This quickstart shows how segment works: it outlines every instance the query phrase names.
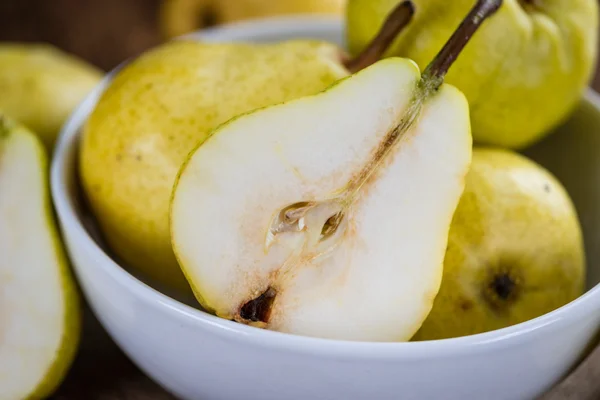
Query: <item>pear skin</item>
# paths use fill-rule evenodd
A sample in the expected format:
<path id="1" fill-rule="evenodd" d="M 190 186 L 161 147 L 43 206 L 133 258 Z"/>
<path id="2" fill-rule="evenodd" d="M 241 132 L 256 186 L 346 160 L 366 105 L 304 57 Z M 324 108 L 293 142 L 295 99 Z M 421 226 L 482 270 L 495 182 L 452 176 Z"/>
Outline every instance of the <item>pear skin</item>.
<path id="1" fill-rule="evenodd" d="M 464 92 L 471 107 L 473 134 L 476 143 L 518 149 L 527 147 L 544 137 L 570 114 L 578 103 L 595 70 L 598 47 L 598 0 L 504 0 L 502 7 L 471 41 L 446 77 L 446 81 Z M 450 36 L 454 28 L 476 0 L 415 0 L 416 11 L 413 19 L 386 54 L 412 58 L 423 69 L 442 43 Z M 388 13 L 400 0 L 349 0 L 346 12 L 346 37 L 351 54 L 359 52 L 376 33 Z"/>
<path id="2" fill-rule="evenodd" d="M 48 187 L 48 163 L 46 151 L 39 138 L 24 127 L 0 115 L 0 273 L 2 277 L 0 297 L 0 399 L 40 399 L 49 397 L 62 382 L 74 359 L 80 340 L 81 315 L 79 294 L 66 257 L 54 218 Z"/>
<path id="3" fill-rule="evenodd" d="M 449 338 L 481 333 L 506 327 L 540 316 L 566 304 L 581 295 L 584 291 L 586 270 L 582 234 L 578 216 L 569 196 L 559 181 L 540 165 L 523 156 L 508 150 L 488 148 L 475 148 L 471 167 L 466 179 L 466 186 L 452 222 L 444 264 L 442 283 L 431 312 L 413 340 L 428 340 Z"/>

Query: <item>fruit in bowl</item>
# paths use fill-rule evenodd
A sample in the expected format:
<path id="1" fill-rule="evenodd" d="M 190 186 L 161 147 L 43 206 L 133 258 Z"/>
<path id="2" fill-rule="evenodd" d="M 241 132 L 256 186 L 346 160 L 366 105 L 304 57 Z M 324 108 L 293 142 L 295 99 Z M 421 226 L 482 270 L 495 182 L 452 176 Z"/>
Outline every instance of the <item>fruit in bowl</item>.
<path id="1" fill-rule="evenodd" d="M 494 2 L 483 1 L 472 12 L 421 76 L 413 67 L 389 66 L 382 61 L 346 79 L 317 96 L 307 97 L 238 117 L 215 130 L 207 141 L 196 147 L 182 167 L 174 189 L 171 210 L 172 242 L 180 264 L 202 306 L 222 317 L 270 329 L 312 336 L 375 341 L 437 339 L 479 333 L 523 322 L 564 305 L 583 293 L 585 272 L 582 240 L 576 212 L 560 183 L 529 160 L 501 150 L 476 149 L 474 164 L 469 169 L 471 143 L 468 107 L 459 91 L 441 83 L 448 69 L 480 21 L 474 18 L 491 16 Z M 469 168 L 468 186 L 448 234 L 451 217 L 463 192 L 463 180 Z M 213 213 L 217 207 L 226 207 L 226 216 Z M 383 118 L 381 109 L 395 116 Z"/>
<path id="2" fill-rule="evenodd" d="M 192 288 L 205 312 L 196 312 L 143 286 L 109 262 L 79 227 L 80 220 L 65 213 L 63 177 L 55 174 L 53 189 L 84 289 L 109 330 L 148 371 L 205 359 L 208 343 L 233 346 L 236 360 L 277 371 L 293 359 L 270 361 L 268 354 L 288 353 L 285 344 L 295 343 L 292 353 L 326 343 L 332 347 L 316 357 L 356 378 L 376 367 L 389 384 L 389 370 L 378 364 L 384 359 L 401 371 L 411 357 L 429 365 L 433 349 L 456 355 L 473 344 L 518 333 L 533 341 L 520 327 L 471 340 L 437 341 L 496 330 L 535 319 L 571 302 L 561 315 L 593 300 L 573 301 L 584 292 L 585 258 L 578 216 L 563 185 L 541 166 L 506 150 L 472 147 L 471 126 L 475 114 L 499 101 L 498 91 L 491 91 L 485 107 L 469 98 L 469 91 L 448 82 L 477 42 L 490 37 L 487 21 L 502 21 L 511 9 L 499 0 L 479 0 L 428 63 L 420 65 L 429 50 L 409 58 L 383 57 L 390 45 L 422 24 L 428 9 L 405 0 L 391 12 L 373 40 L 355 59 L 327 40 L 289 39 L 271 44 L 211 43 L 184 39 L 167 44 L 138 57 L 113 75 L 84 127 L 79 157 L 85 194 L 116 259 L 153 278 L 152 287 Z M 44 318 L 15 312 L 7 326 L 34 325 L 48 333 L 31 357 L 42 368 L 18 372 L 28 380 L 2 385 L 18 397 L 50 393 L 64 375 L 77 345 L 77 299 L 44 203 L 44 162 L 35 136 L 11 127 L 2 135 L 0 175 L 0 207 L 4 267 L 17 281 L 4 282 L 10 293 L 36 289 L 36 307 L 44 307 Z M 578 335 L 552 371 L 564 371 L 563 363 L 572 362 L 596 322 L 577 330 Z M 588 70 L 594 51 L 573 55 L 575 69 Z M 270 394 L 282 393 L 295 385 L 283 375 Z M 223 376 L 221 365 L 198 380 L 209 384 Z M 544 318 L 530 324 L 539 330 L 551 324 L 566 333 L 568 329 Z M 264 382 L 248 367 L 237 379 Z M 258 343 L 268 349 L 266 358 L 249 357 Z M 13 366 L 14 354 L 0 353 L 0 366 Z M 534 26 L 547 28 L 537 9 L 531 9 Z M 525 140 L 530 144 L 546 134 L 556 121 Z M 28 336 L 12 335 L 16 347 L 28 347 Z M 583 26 L 582 47 L 597 40 Z M 176 386 L 193 386 L 180 369 Z M 564 98 L 581 96 L 582 86 L 578 83 Z M 31 246 L 15 246 L 13 238 L 34 240 Z M 434 389 L 412 385 L 411 393 L 431 393 Z M 141 349 L 159 349 L 150 363 Z M 414 343 L 376 347 L 371 342 L 410 342 Z M 220 352 L 222 365 L 230 366 L 231 353 Z M 432 374 L 450 370 L 438 359 Z M 362 363 L 339 363 L 339 358 L 367 361 L 361 375 Z M 554 52 L 539 52 L 536 57 L 552 61 Z M 521 110 L 509 107 L 500 111 L 517 117 Z M 504 128 L 521 141 L 528 135 Z M 539 378 L 527 393 L 542 390 Z M 14 295 L 16 307 L 23 307 L 23 296 Z M 575 3 L 573 16 L 589 3 Z M 56 168 L 67 158 L 60 149 Z M 521 342 L 503 360 L 513 359 Z M 438 22 L 433 17 L 421 37 Z M 595 25 L 595 19 L 586 15 L 586 25 Z M 235 389 L 221 387 L 220 397 Z M 50 257 L 35 257 L 34 249 Z M 328 380 L 308 372 L 318 382 Z M 13 109 L 25 115 L 22 104 Z M 498 140 L 498 130 L 488 133 Z M 200 397 L 190 390 L 186 397 Z"/>
<path id="3" fill-rule="evenodd" d="M 203 308 L 227 319 L 260 327 L 307 335 L 370 340 L 411 340 L 478 333 L 498 329 L 541 315 L 573 300 L 583 292 L 584 258 L 576 213 L 559 183 L 548 176 L 570 229 L 564 232 L 566 255 L 554 246 L 554 236 L 542 237 L 513 219 L 539 214 L 549 218 L 540 220 L 538 231 L 556 223 L 543 211 L 547 201 L 515 189 L 515 194 L 490 182 L 511 178 L 521 167 L 497 173 L 493 167 L 478 175 L 473 170 L 467 177 L 481 176 L 479 187 L 469 187 L 463 199 L 463 180 L 470 167 L 472 107 L 457 90 L 442 82 L 452 76 L 455 61 L 459 71 L 464 50 L 468 56 L 481 40 L 477 28 L 495 20 L 501 1 L 479 0 L 421 75 L 413 60 L 380 60 L 390 46 L 407 34 L 420 10 L 409 0 L 396 5 L 377 35 L 358 57 L 350 60 L 340 48 L 326 41 L 292 40 L 269 44 L 204 43 L 187 39 L 168 43 L 141 56 L 118 71 L 102 94 L 82 132 L 80 165 L 83 189 L 104 236 L 116 258 L 151 280 L 152 284 L 184 294 L 190 286 Z M 520 268 L 514 277 L 494 270 L 494 262 L 483 260 L 477 273 L 481 282 L 471 282 L 474 264 L 454 246 L 466 239 L 473 254 L 501 257 L 501 254 L 530 263 L 535 271 L 535 261 L 528 259 L 531 249 L 552 248 L 547 262 L 561 264 L 553 269 L 527 274 L 527 284 L 521 281 L 529 267 Z M 474 236 L 490 221 L 479 209 L 488 204 L 482 200 L 469 203 L 476 195 L 497 197 L 499 206 L 492 209 L 500 215 L 505 207 L 512 219 L 487 227 L 499 235 L 496 243 Z M 561 266 L 570 279 L 561 280 L 563 296 L 538 294 L 504 309 L 499 304 L 503 296 L 522 298 L 527 289 L 547 285 L 546 276 L 559 274 Z M 512 216 L 512 210 L 521 210 L 507 199 L 519 194 L 532 211 Z M 528 246 L 517 248 L 508 242 L 512 235 L 516 241 L 526 233 L 539 237 Z M 333 317 L 364 309 L 357 322 Z M 384 239 L 367 222 L 378 216 Z M 455 314 L 460 305 L 472 304 L 471 315 Z M 348 325 L 370 321 L 369 329 L 348 329 Z M 376 182 L 390 180 L 396 183 L 384 190 Z M 364 272 L 367 265 L 380 265 L 372 274 Z M 214 209 L 229 204 L 224 217 Z M 530 177 L 544 175 L 532 165 Z M 397 163 L 405 167 L 387 177 Z M 459 199 L 463 205 L 453 219 Z M 440 317 L 452 318 L 456 328 Z M 515 290 L 505 295 L 503 286 Z M 387 309 L 399 313 L 391 318 Z M 345 111 L 334 112 L 347 103 Z"/>
<path id="4" fill-rule="evenodd" d="M 85 292 L 104 325 L 127 354 L 151 376 L 181 398 L 204 398 L 295 399 L 316 398 L 395 399 L 399 394 L 415 398 L 476 398 L 501 399 L 534 398 L 543 393 L 577 363 L 600 325 L 600 293 L 595 285 L 598 281 L 597 252 L 593 244 L 597 233 L 597 192 L 586 190 L 597 182 L 597 168 L 587 167 L 573 179 L 563 181 L 573 196 L 582 215 L 590 264 L 587 293 L 569 304 L 541 317 L 507 328 L 461 338 L 405 343 L 377 343 L 318 339 L 254 328 L 190 308 L 141 283 L 113 262 L 87 235 L 77 214 L 79 207 L 77 193 L 70 190 L 76 178 L 73 163 L 77 156 L 79 130 L 94 107 L 99 89 L 77 111 L 63 133 L 53 168 L 53 192 L 69 248 Z M 245 24 L 243 29 L 225 27 L 191 36 L 206 41 L 273 41 L 289 39 L 292 35 L 318 37 L 338 43 L 342 27 L 335 22 L 293 20 Z M 547 154 L 543 162 L 564 180 L 566 159 L 578 167 L 582 161 L 568 150 L 585 135 L 592 140 L 588 144 L 597 144 L 593 134 L 600 122 L 595 113 L 578 113 L 557 132 L 561 148 L 554 156 Z M 597 109 L 593 96 L 588 94 L 583 108 Z M 554 134 L 542 143 L 556 143 Z M 596 161 L 591 155 L 586 161 Z"/>

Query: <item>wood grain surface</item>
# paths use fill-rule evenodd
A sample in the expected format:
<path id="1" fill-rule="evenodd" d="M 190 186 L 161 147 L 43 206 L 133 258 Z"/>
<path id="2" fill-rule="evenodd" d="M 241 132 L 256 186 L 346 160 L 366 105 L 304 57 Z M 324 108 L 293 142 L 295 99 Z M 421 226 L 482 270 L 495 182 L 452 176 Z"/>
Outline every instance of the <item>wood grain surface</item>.
<path id="1" fill-rule="evenodd" d="M 160 43 L 161 39 L 156 25 L 158 0 L 0 0 L 0 41 L 42 41 L 52 43 L 89 61 L 107 71 L 122 61 Z M 86 306 L 85 313 L 82 344 L 71 370 L 61 387 L 51 398 L 57 400 L 166 400 L 174 398 L 144 375 L 114 344 Z M 588 400 L 578 396 L 568 381 L 561 393 L 552 399 Z M 600 92 L 600 68 L 591 83 L 594 89 Z M 599 393 L 588 388 L 588 392 Z"/>

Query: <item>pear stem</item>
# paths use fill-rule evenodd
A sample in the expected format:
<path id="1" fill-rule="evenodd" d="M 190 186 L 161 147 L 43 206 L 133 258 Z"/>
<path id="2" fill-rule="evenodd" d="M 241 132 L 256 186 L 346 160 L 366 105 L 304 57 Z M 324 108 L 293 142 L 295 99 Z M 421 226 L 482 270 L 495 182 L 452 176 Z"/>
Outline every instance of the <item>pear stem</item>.
<path id="1" fill-rule="evenodd" d="M 443 83 L 445 75 L 473 35 L 486 19 L 495 13 L 502 4 L 503 0 L 479 0 L 472 9 L 424 72 L 420 83 L 421 87 L 411 105 L 398 125 L 387 134 L 370 163 L 366 165 L 356 178 L 349 183 L 343 203 L 346 207 L 353 201 L 360 189 L 390 152 L 403 135 L 412 125 L 417 118 L 425 99 Z"/>
<path id="2" fill-rule="evenodd" d="M 345 61 L 344 64 L 351 74 L 357 72 L 371 65 L 381 59 L 385 53 L 397 37 L 409 23 L 414 15 L 415 9 L 414 3 L 410 0 L 405 0 L 396 6 L 386 19 L 382 27 L 376 36 L 362 52 L 356 57 Z"/>
<path id="3" fill-rule="evenodd" d="M 474 34 L 486 19 L 495 13 L 501 7 L 503 0 L 479 0 L 451 37 L 429 65 L 423 73 L 423 77 L 434 82 L 436 88 L 442 84 L 446 74 L 461 52 Z"/>
<path id="4" fill-rule="evenodd" d="M 482 25 L 483 21 L 496 12 L 502 4 L 502 0 L 479 0 L 448 41 L 422 74 L 422 78 L 415 92 L 413 100 L 398 124 L 385 136 L 371 159 L 334 199 L 297 203 L 281 211 L 270 232 L 267 242 L 267 249 L 272 241 L 272 236 L 285 231 L 301 231 L 298 224 L 301 218 L 321 204 L 327 201 L 333 201 L 341 205 L 342 210 L 331 216 L 333 227 L 323 227 L 326 234 L 331 229 L 335 230 L 345 216 L 345 212 L 352 204 L 358 195 L 361 188 L 373 174 L 403 136 L 410 128 L 418 117 L 425 101 L 443 83 L 445 75 L 477 29 Z M 363 59 L 363 61 L 355 61 L 345 64 L 349 69 L 370 64 L 364 60 L 372 58 L 363 54 L 376 54 L 379 58 L 398 33 L 410 20 L 414 11 L 414 6 L 411 1 L 404 1 L 389 16 L 378 36 L 383 36 L 385 40 L 376 38 L 357 60 Z"/>

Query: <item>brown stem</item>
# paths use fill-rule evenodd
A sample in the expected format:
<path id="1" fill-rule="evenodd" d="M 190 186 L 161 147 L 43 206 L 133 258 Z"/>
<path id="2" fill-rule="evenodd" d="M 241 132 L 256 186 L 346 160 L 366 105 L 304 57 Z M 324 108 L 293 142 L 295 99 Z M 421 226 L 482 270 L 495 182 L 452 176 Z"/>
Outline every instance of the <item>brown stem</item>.
<path id="1" fill-rule="evenodd" d="M 502 0 L 479 0 L 448 41 L 424 72 L 421 81 L 424 85 L 418 101 L 413 102 L 411 106 L 406 112 L 399 125 L 389 132 L 381 143 L 374 156 L 371 163 L 367 164 L 355 179 L 349 183 L 344 204 L 349 204 L 353 201 L 359 190 L 377 168 L 381 161 L 386 158 L 391 150 L 402 136 L 412 125 L 418 116 L 423 102 L 431 92 L 440 86 L 446 73 L 476 30 L 481 26 L 482 22 L 497 11 L 502 4 Z"/>
<path id="2" fill-rule="evenodd" d="M 494 14 L 501 6 L 503 0 L 479 0 L 470 12 L 433 60 L 428 66 L 423 74 L 425 78 L 435 81 L 437 86 L 441 85 L 444 77 L 460 53 L 469 41 L 472 36 L 487 18 Z"/>
<path id="3" fill-rule="evenodd" d="M 356 57 L 345 61 L 343 65 L 352 73 L 357 72 L 371 65 L 381 59 L 392 43 L 408 24 L 411 20 L 415 11 L 414 3 L 410 0 L 405 0 L 398 5 L 388 16 L 382 27 L 376 36 L 362 52 Z"/>

